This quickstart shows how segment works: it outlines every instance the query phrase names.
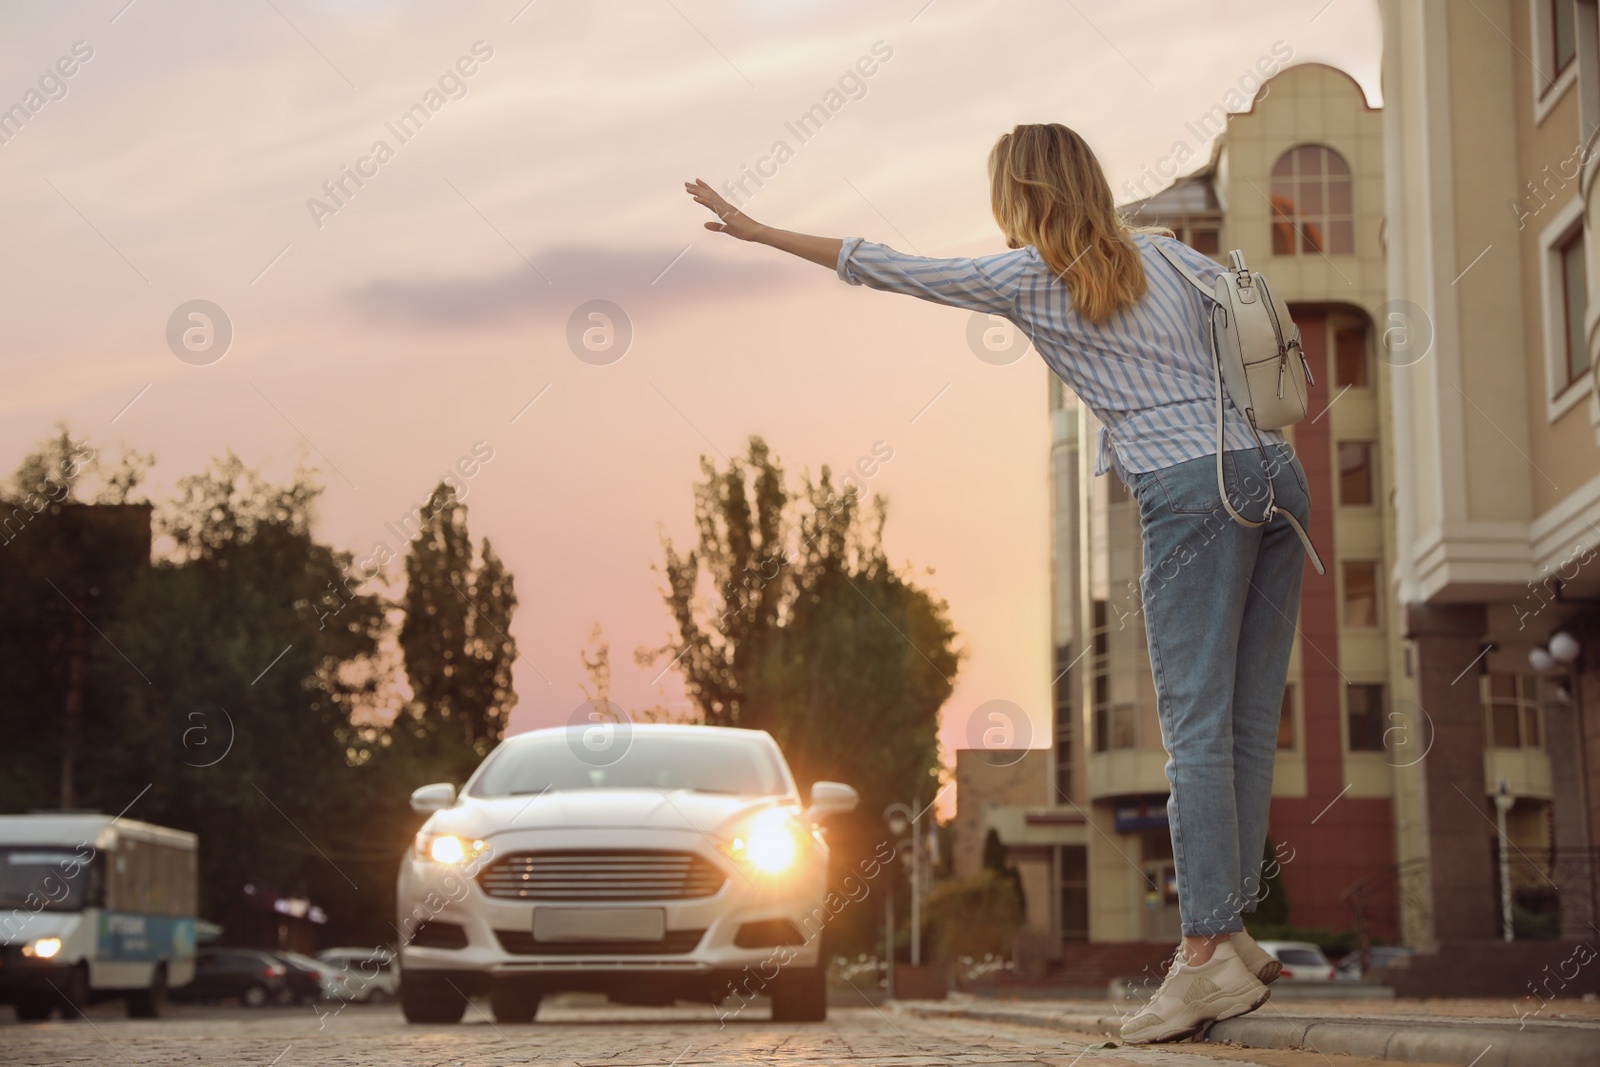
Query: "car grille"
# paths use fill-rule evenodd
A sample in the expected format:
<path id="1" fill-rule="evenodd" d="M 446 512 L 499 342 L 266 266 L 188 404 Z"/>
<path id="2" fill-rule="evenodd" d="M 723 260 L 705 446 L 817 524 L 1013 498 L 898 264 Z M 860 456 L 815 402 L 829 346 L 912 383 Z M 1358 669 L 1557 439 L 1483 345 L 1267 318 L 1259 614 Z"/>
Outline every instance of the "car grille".
<path id="1" fill-rule="evenodd" d="M 701 856 L 688 852 L 652 850 L 567 851 L 514 852 L 499 859 L 479 873 L 478 882 L 485 893 L 494 898 L 520 900 L 638 901 L 682 899 L 710 896 L 718 891 L 725 881 L 724 873 Z"/>
<path id="2" fill-rule="evenodd" d="M 495 934 L 505 952 L 521 955 L 566 956 L 652 955 L 679 955 L 693 952 L 706 930 L 669 930 L 660 941 L 575 941 L 539 942 L 530 931 L 496 929 Z"/>

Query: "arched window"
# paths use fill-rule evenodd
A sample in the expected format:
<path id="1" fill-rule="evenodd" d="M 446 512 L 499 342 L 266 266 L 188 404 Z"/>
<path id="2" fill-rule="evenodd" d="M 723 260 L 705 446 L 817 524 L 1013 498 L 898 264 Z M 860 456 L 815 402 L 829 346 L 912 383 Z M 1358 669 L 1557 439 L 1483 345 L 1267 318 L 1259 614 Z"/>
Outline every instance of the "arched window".
<path id="1" fill-rule="evenodd" d="M 1271 185 L 1273 251 L 1275 255 L 1322 253 L 1333 254 L 1352 254 L 1354 241 L 1353 193 L 1350 169 L 1344 158 L 1332 149 L 1322 145 L 1300 145 L 1284 153 L 1273 167 Z"/>

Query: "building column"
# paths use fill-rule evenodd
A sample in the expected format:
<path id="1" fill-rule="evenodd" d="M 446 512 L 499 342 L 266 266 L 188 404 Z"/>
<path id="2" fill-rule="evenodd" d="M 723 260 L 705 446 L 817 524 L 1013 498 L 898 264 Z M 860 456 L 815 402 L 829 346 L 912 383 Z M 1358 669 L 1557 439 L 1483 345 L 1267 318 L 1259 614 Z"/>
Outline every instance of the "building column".
<path id="1" fill-rule="evenodd" d="M 1416 767 L 1422 777 L 1423 808 L 1429 869 L 1433 935 L 1436 942 L 1496 937 L 1499 933 L 1497 883 L 1493 861 L 1496 830 L 1495 816 L 1485 792 L 1485 715 L 1474 661 L 1480 656 L 1488 625 L 1484 604 L 1431 605 L 1411 604 L 1406 609 L 1407 637 L 1413 644 L 1417 702 L 1424 713 L 1426 754 Z"/>
<path id="2" fill-rule="evenodd" d="M 1546 677 L 1540 680 L 1540 699 L 1544 721 L 1544 742 L 1551 768 L 1553 845 L 1557 852 L 1552 875 L 1560 893 L 1561 937 L 1581 941 L 1589 932 L 1588 923 L 1594 918 L 1595 872 L 1585 858 L 1590 847 L 1583 770 L 1585 762 L 1578 747 L 1583 743 L 1578 726 L 1578 701 L 1569 680 Z M 1592 670 L 1582 677 L 1583 692 L 1600 680 Z"/>

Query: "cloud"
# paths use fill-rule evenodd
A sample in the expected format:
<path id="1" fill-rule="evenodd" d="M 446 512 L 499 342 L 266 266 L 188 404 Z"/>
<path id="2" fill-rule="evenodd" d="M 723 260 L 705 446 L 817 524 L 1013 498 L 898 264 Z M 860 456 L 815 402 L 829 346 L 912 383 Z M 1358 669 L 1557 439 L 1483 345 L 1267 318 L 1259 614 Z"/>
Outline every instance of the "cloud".
<path id="1" fill-rule="evenodd" d="M 748 262 L 711 254 L 698 244 L 687 248 L 655 247 L 639 251 L 582 246 L 557 247 L 539 254 L 527 263 L 497 274 L 435 279 L 376 279 L 343 294 L 343 303 L 373 321 L 446 329 L 498 326 L 545 314 L 565 314 L 582 301 L 598 298 L 609 299 L 632 311 L 654 305 L 717 300 L 781 286 L 797 275 L 796 265 L 777 261 L 770 250 L 744 250 Z"/>

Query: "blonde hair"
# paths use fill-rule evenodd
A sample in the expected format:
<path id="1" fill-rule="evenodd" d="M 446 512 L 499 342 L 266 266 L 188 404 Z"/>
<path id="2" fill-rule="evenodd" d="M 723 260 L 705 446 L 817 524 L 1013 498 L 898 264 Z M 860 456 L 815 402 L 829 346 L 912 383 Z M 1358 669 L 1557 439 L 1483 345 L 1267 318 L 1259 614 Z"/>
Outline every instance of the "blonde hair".
<path id="1" fill-rule="evenodd" d="M 1075 310 L 1089 321 L 1100 325 L 1116 312 L 1137 302 L 1147 292 L 1147 281 L 1140 255 L 1132 240 L 1130 228 L 1115 208 L 1112 192 L 1096 157 L 1082 137 L 1062 124 L 1020 124 L 997 140 L 988 159 L 993 214 L 1012 248 L 1033 245 L 1044 261 L 1069 289 Z"/>

